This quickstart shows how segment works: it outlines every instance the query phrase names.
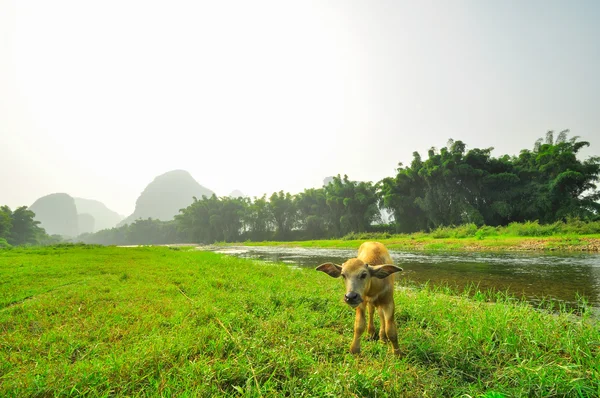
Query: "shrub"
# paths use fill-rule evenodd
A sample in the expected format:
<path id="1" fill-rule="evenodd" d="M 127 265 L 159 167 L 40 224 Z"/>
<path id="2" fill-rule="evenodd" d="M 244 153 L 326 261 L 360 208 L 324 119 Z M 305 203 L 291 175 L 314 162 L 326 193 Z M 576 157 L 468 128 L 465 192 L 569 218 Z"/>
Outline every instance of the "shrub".
<path id="1" fill-rule="evenodd" d="M 483 226 L 475 233 L 475 237 L 479 239 L 482 239 L 486 237 L 493 236 L 498 236 L 498 229 L 494 227 L 490 226 Z"/>

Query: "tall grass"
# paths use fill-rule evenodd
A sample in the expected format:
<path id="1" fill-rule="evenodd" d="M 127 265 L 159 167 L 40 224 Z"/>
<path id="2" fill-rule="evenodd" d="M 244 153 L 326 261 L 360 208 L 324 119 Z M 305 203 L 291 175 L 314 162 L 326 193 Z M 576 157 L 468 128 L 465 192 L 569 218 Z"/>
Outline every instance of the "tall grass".
<path id="1" fill-rule="evenodd" d="M 474 224 L 468 224 L 454 227 L 439 227 L 431 232 L 432 238 L 458 238 L 475 237 L 498 236 L 539 237 L 566 235 L 585 235 L 600 234 L 600 221 L 586 222 L 575 219 L 565 221 L 560 221 L 550 224 L 541 224 L 537 221 L 530 221 L 522 223 L 513 222 L 507 226 L 496 227 L 484 226 L 478 227 Z"/>
<path id="2" fill-rule="evenodd" d="M 372 233 L 368 232 L 360 233 L 353 233 L 346 235 L 341 239 L 346 240 L 387 239 L 397 236 L 420 237 L 427 236 L 437 239 L 446 239 L 448 238 L 459 239 L 472 237 L 483 238 L 490 236 L 540 237 L 567 235 L 587 235 L 600 234 L 600 221 L 582 221 L 578 219 L 570 219 L 566 221 L 560 221 L 550 224 L 541 224 L 537 221 L 529 221 L 522 223 L 514 222 L 506 226 L 493 227 L 484 225 L 479 227 L 473 223 L 456 226 L 440 226 L 428 233 L 421 232 L 410 234 L 404 234 L 394 235 L 387 232 L 380 232 Z"/>
<path id="3" fill-rule="evenodd" d="M 440 288 L 403 288 L 395 293 L 401 354 L 398 358 L 382 342 L 364 342 L 361 356 L 348 354 L 354 314 L 341 300 L 343 289 L 339 282 L 312 270 L 297 269 L 192 250 L 171 250 L 167 248 L 90 248 L 80 246 L 0 250 L 0 396 L 332 396 L 415 396 L 600 396 L 600 333 L 597 322 L 583 305 L 580 318 L 566 311 L 551 315 L 505 296 L 473 291 L 460 294 Z"/>

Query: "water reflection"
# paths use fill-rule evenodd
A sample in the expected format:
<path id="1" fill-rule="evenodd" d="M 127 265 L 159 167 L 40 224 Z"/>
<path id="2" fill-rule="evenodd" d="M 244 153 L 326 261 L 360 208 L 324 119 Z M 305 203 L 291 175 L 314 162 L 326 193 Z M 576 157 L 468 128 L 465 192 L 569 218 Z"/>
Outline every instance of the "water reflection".
<path id="1" fill-rule="evenodd" d="M 550 299 L 573 305 L 577 303 L 577 295 L 584 296 L 593 307 L 600 307 L 600 254 L 571 254 L 567 255 L 520 253 L 423 253 L 390 251 L 396 263 L 404 268 L 404 272 L 397 277 L 399 282 L 420 284 L 428 282 L 434 285 L 447 285 L 461 289 L 470 285 L 477 285 L 480 290 L 492 290 L 507 291 L 514 296 L 523 296 L 532 303 L 538 303 L 543 299 Z M 321 263 L 329 261 L 341 263 L 347 259 L 356 256 L 356 250 L 336 249 L 271 247 L 250 247 L 236 246 L 219 248 L 214 251 L 245 258 L 249 258 L 272 262 L 280 262 L 301 267 L 315 267 Z"/>

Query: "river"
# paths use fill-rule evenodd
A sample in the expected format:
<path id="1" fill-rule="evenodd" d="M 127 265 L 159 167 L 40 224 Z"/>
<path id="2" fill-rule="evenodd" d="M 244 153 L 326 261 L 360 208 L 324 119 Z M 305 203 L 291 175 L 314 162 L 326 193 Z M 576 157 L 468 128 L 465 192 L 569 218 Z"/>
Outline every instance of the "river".
<path id="1" fill-rule="evenodd" d="M 538 305 L 543 301 L 561 302 L 571 308 L 577 305 L 578 295 L 585 297 L 588 303 L 597 309 L 600 308 L 600 254 L 579 253 L 571 254 L 462 252 L 437 253 L 389 251 L 395 262 L 405 270 L 397 276 L 397 281 L 406 285 L 420 285 L 427 282 L 434 286 L 446 285 L 461 290 L 468 286 L 476 285 L 480 291 L 504 291 L 516 297 L 523 297 L 532 304 Z M 341 249 L 272 247 L 231 246 L 214 248 L 213 251 L 239 257 L 255 259 L 271 262 L 282 262 L 292 266 L 313 268 L 322 263 L 330 261 L 340 264 L 349 258 L 356 256 L 356 250 Z"/>

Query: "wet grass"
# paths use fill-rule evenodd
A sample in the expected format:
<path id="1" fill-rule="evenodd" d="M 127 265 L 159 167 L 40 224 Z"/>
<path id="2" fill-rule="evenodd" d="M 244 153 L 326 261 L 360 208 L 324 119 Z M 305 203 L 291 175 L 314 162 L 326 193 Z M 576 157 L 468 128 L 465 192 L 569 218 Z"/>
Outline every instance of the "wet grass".
<path id="1" fill-rule="evenodd" d="M 470 291 L 460 294 L 441 288 L 402 288 L 396 293 L 397 317 L 402 355 L 397 358 L 383 342 L 364 342 L 361 356 L 348 354 L 354 313 L 341 302 L 342 288 L 340 282 L 309 269 L 297 269 L 187 249 L 177 250 L 161 247 L 122 248 L 77 246 L 0 250 L 0 396 L 320 396 L 489 396 L 600 396 L 600 330 L 583 303 L 580 317 L 565 311 L 550 315 L 504 295 Z"/>

